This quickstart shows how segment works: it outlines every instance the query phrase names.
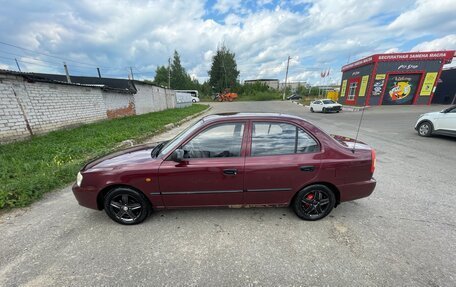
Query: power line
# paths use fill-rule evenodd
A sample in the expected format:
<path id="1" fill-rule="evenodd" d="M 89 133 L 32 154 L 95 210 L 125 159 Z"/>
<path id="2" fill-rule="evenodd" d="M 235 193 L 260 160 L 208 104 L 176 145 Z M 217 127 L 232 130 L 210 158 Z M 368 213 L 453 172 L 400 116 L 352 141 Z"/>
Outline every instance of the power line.
<path id="1" fill-rule="evenodd" d="M 52 55 L 46 53 L 35 51 L 30 49 L 15 45 L 0 41 L 0 44 L 12 47 L 26 51 L 27 51 L 38 54 L 58 59 L 65 61 L 77 63 L 83 65 L 94 67 L 98 67 L 97 66 L 97 65 L 87 63 L 73 60 L 64 58 L 58 56 Z M 116 69 L 118 68 L 110 67 L 102 67 L 98 66 L 99 67 L 105 69 Z"/>

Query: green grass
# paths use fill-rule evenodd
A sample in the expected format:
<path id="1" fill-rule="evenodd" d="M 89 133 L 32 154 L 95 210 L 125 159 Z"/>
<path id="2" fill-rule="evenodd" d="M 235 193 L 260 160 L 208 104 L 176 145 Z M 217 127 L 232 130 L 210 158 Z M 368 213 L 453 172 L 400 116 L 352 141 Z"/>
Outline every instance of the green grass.
<path id="1" fill-rule="evenodd" d="M 259 92 L 243 94 L 239 95 L 238 99 L 236 100 L 243 101 L 265 101 L 278 100 L 282 100 L 282 94 L 276 91 L 261 91 Z"/>
<path id="2" fill-rule="evenodd" d="M 25 206 L 42 197 L 43 194 L 65 185 L 75 180 L 76 173 L 88 159 L 112 151 L 118 143 L 127 139 L 141 140 L 160 132 L 167 124 L 176 122 L 196 113 L 203 111 L 207 105 L 194 105 L 180 109 L 173 109 L 136 116 L 126 117 L 118 119 L 106 120 L 70 129 L 56 131 L 24 141 L 0 145 L 0 209 Z"/>

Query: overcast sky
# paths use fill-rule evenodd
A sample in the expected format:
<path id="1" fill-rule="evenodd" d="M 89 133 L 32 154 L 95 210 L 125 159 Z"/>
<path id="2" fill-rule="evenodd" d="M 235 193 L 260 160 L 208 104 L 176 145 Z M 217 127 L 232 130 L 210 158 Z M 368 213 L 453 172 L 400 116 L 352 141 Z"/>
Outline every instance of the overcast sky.
<path id="1" fill-rule="evenodd" d="M 157 65 L 165 65 L 175 49 L 179 52 L 183 65 L 190 74 L 201 81 L 206 80 L 212 57 L 220 43 L 224 43 L 236 56 L 241 80 L 260 78 L 277 78 L 282 81 L 285 77 L 287 56 L 291 56 L 289 75 L 290 81 L 307 81 L 314 84 L 321 82 L 320 72 L 331 68 L 331 82 L 339 82 L 341 65 L 375 53 L 456 49 L 456 0 L 424 0 L 420 1 L 398 0 L 371 1 L 351 0 L 301 0 L 279 1 L 272 0 L 162 1 L 46 1 L 12 1 L 0 0 L 0 62 L 0 68 L 17 70 L 14 58 L 18 59 L 23 70 L 31 72 L 54 72 L 63 73 L 62 60 L 66 59 L 71 75 L 96 75 L 95 67 L 100 67 L 104 76 L 126 77 L 131 65 L 137 77 L 152 79 Z M 35 52 L 9 47 L 4 43 L 26 48 Z"/>

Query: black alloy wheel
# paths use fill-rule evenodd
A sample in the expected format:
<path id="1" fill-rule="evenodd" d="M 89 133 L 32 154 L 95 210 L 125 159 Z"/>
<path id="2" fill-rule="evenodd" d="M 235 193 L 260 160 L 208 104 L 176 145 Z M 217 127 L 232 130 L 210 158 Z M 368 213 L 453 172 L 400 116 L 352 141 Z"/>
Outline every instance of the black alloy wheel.
<path id="1" fill-rule="evenodd" d="M 148 200 L 144 196 L 144 195 L 135 190 L 128 188 L 123 187 L 119 187 L 112 190 L 107 194 L 105 198 L 104 205 L 105 211 L 110 218 L 119 223 L 127 225 L 131 225 L 140 223 L 146 219 L 149 214 L 150 210 L 150 206 Z"/>
<path id="2" fill-rule="evenodd" d="M 295 212 L 301 219 L 308 220 L 312 221 L 321 219 L 328 215 L 336 204 L 335 196 L 331 189 L 324 185 L 317 184 L 317 185 L 308 186 L 299 192 L 294 201 L 293 206 Z"/>
<path id="3" fill-rule="evenodd" d="M 313 114 L 314 110 L 312 107 L 311 108 L 310 106 L 310 110 Z"/>

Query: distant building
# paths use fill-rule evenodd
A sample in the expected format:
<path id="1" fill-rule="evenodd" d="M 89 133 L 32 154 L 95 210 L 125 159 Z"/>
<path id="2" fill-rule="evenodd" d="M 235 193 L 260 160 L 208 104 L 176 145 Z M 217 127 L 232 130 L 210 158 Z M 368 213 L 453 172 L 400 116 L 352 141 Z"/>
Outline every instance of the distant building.
<path id="1" fill-rule="evenodd" d="M 252 84 L 259 83 L 264 84 L 268 86 L 272 89 L 279 89 L 279 80 L 277 79 L 257 79 L 253 80 L 246 80 L 245 79 L 244 84 Z"/>
<path id="2" fill-rule="evenodd" d="M 297 81 L 295 82 L 287 82 L 286 85 L 287 87 L 291 88 L 292 91 L 296 91 L 298 87 L 302 86 L 308 89 L 309 85 L 307 82 L 303 81 Z M 283 90 L 285 86 L 285 83 L 283 82 L 281 83 L 280 84 L 280 90 Z"/>
<path id="3" fill-rule="evenodd" d="M 430 104 L 433 100 L 434 93 L 444 64 L 451 63 L 456 51 L 450 51 L 416 52 L 404 53 L 376 54 L 346 65 L 342 67 L 342 77 L 339 102 L 348 105 L 398 105 L 421 104 Z"/>

